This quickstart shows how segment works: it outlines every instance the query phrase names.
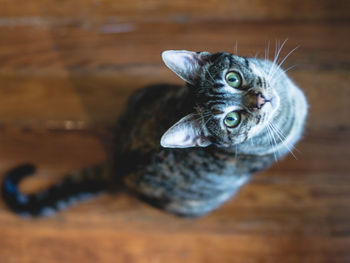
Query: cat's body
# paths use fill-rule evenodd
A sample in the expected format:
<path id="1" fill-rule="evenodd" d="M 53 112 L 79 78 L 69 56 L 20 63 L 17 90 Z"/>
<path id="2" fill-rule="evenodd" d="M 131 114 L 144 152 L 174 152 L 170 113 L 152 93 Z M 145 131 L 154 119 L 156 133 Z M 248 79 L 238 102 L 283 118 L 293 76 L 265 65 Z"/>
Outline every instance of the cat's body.
<path id="1" fill-rule="evenodd" d="M 252 58 L 244 58 L 224 53 L 211 54 L 207 52 L 169 51 L 163 53 L 163 58 L 168 67 L 187 82 L 187 86 L 161 85 L 151 86 L 138 91 L 131 97 L 126 110 L 119 120 L 115 134 L 115 146 L 108 184 L 105 178 L 101 179 L 98 171 L 90 176 L 85 175 L 76 183 L 70 182 L 71 195 L 82 193 L 97 192 L 109 185 L 124 185 L 147 202 L 175 214 L 190 216 L 198 216 L 210 212 L 232 196 L 244 184 L 248 181 L 252 173 L 265 169 L 277 159 L 286 154 L 300 138 L 307 111 L 307 105 L 304 95 L 279 67 L 269 61 Z M 59 210 L 71 196 L 61 194 L 67 187 L 57 188 L 55 193 L 47 194 L 40 198 L 36 195 L 26 196 L 18 191 L 17 185 L 25 172 L 31 172 L 27 166 L 27 171 L 12 171 L 3 185 L 3 195 L 7 204 L 16 212 L 40 215 L 49 207 Z M 81 190 L 81 180 L 86 182 L 86 178 L 90 178 L 90 183 Z M 61 200 L 61 207 L 58 207 L 56 198 Z"/>

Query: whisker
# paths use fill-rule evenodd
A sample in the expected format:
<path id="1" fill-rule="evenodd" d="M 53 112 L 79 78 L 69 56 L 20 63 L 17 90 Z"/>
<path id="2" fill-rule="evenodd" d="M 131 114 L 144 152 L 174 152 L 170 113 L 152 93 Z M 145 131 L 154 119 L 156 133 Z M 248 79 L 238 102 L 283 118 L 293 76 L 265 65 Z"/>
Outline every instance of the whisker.
<path id="1" fill-rule="evenodd" d="M 213 116 L 209 117 L 208 119 L 204 124 L 205 127 L 207 123 L 212 119 L 213 119 Z"/>
<path id="2" fill-rule="evenodd" d="M 267 53 L 265 48 L 265 53 L 266 51 L 265 55 L 266 53 L 265 58 L 266 61 L 269 57 L 270 43 L 270 41 L 268 41 L 267 48 Z"/>
<path id="3" fill-rule="evenodd" d="M 238 44 L 237 40 L 235 41 L 234 54 L 237 55 L 238 53 Z"/>
<path id="4" fill-rule="evenodd" d="M 278 81 L 281 76 L 287 72 L 297 66 L 295 65 L 293 65 L 289 67 L 285 70 L 281 68 L 280 70 L 282 71 L 276 76 L 272 76 L 273 80 L 271 81 L 271 85 L 272 85 L 277 81 Z"/>
<path id="5" fill-rule="evenodd" d="M 282 139 L 278 132 L 276 132 L 275 128 L 272 123 L 270 123 L 270 127 L 273 132 L 274 132 L 285 147 L 292 155 L 295 159 L 297 159 L 291 148 L 289 146 L 285 141 L 283 138 Z"/>
<path id="6" fill-rule="evenodd" d="M 291 50 L 284 58 L 278 65 L 278 67 L 281 67 L 284 62 L 294 51 L 300 47 L 301 46 L 297 46 Z"/>
<path id="7" fill-rule="evenodd" d="M 276 132 L 284 139 L 286 139 L 285 135 L 271 122 L 270 123 L 270 127 L 275 129 Z"/>
<path id="8" fill-rule="evenodd" d="M 205 67 L 205 69 L 208 74 L 212 80 L 214 83 L 215 81 L 213 77 L 210 73 L 208 69 Z"/>
<path id="9" fill-rule="evenodd" d="M 194 119 L 195 121 L 200 120 L 202 120 L 203 121 L 205 117 L 208 117 L 210 115 L 199 115 L 198 118 Z"/>
<path id="10" fill-rule="evenodd" d="M 269 128 L 271 135 L 272 139 L 274 143 L 275 149 L 277 146 L 277 142 L 272 129 L 271 130 L 271 126 L 269 126 Z M 276 154 L 276 149 L 274 151 Z"/>
<path id="11" fill-rule="evenodd" d="M 275 150 L 274 149 L 274 144 L 273 144 L 271 131 L 269 129 L 269 125 L 268 123 L 266 127 L 268 136 L 269 142 L 273 150 L 273 152 L 274 158 L 276 162 L 278 161 Z"/>
<path id="12" fill-rule="evenodd" d="M 286 137 L 283 133 L 275 124 L 271 123 L 271 124 L 278 134 L 283 138 L 284 138 L 285 141 L 286 139 Z M 288 146 L 292 147 L 290 148 L 299 152 L 300 152 L 295 146 L 291 145 Z"/>
<path id="13" fill-rule="evenodd" d="M 278 48 L 278 52 L 277 50 L 277 46 L 279 45 L 279 41 L 278 44 L 276 42 L 275 55 L 275 57 L 272 63 L 273 66 L 271 66 L 270 71 L 267 78 L 270 80 L 271 78 L 272 73 L 276 71 L 278 68 L 277 64 L 278 58 L 282 49 L 287 41 L 289 39 L 285 39 L 281 46 Z M 273 68 L 273 72 L 272 70 Z"/>
<path id="14" fill-rule="evenodd" d="M 274 79 L 274 75 L 277 73 L 277 69 L 280 68 L 282 71 L 283 69 L 281 67 L 282 65 L 289 56 L 298 48 L 300 47 L 298 46 L 296 47 L 289 52 L 280 63 L 276 66 L 276 70 L 272 73 L 274 74 L 271 74 L 270 79 Z M 284 72 L 287 72 L 287 70 L 284 70 Z M 289 71 L 289 68 L 288 69 Z"/>

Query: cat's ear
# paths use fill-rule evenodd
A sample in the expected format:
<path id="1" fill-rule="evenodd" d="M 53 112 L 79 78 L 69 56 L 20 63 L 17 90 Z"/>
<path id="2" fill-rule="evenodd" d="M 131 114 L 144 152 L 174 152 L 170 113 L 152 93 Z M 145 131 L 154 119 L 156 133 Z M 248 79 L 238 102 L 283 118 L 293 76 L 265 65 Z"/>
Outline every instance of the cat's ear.
<path id="1" fill-rule="evenodd" d="M 175 73 L 181 78 L 187 82 L 193 85 L 196 78 L 197 78 L 200 68 L 205 62 L 211 54 L 208 52 L 196 52 L 181 50 L 183 51 L 173 50 L 169 50 L 162 53 L 162 58 L 165 64 Z"/>
<path id="2" fill-rule="evenodd" d="M 201 121 L 197 114 L 189 114 L 181 119 L 164 133 L 161 139 L 160 143 L 162 147 L 171 148 L 177 148 L 200 147 L 205 147 L 211 144 L 210 138 L 206 129 L 201 122 Z"/>

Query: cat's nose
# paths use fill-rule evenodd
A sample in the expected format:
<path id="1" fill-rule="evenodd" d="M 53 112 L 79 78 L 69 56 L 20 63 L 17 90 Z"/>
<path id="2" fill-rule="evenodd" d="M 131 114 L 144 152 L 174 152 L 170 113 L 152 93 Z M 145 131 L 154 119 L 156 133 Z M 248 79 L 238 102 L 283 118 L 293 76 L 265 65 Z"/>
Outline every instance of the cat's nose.
<path id="1" fill-rule="evenodd" d="M 259 93 L 257 94 L 247 94 L 244 99 L 244 103 L 248 108 L 253 109 L 261 109 L 261 108 L 267 101 L 263 94 Z"/>
<path id="2" fill-rule="evenodd" d="M 256 101 L 256 105 L 259 110 L 264 104 L 265 104 L 266 100 L 264 96 L 260 93 L 257 95 Z"/>

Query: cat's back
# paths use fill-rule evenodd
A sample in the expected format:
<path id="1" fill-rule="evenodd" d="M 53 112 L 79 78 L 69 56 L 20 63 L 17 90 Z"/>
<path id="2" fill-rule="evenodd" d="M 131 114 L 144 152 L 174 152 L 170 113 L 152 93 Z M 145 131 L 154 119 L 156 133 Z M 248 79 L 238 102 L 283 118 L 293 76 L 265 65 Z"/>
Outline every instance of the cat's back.
<path id="1" fill-rule="evenodd" d="M 193 108 L 193 104 L 189 93 L 189 89 L 185 86 L 165 84 L 158 84 L 145 87 L 136 91 L 130 98 L 127 104 L 124 112 L 120 117 L 117 123 L 117 127 L 115 131 L 116 145 L 121 151 L 141 150 L 147 148 L 158 148 L 161 136 L 169 126 L 173 124 L 175 120 Z"/>
<path id="2" fill-rule="evenodd" d="M 191 97 L 189 93 L 189 89 L 185 86 L 162 84 L 158 84 L 145 87 L 136 91 L 130 98 L 127 103 L 124 111 L 117 122 L 114 132 L 114 140 L 112 158 L 113 165 L 115 172 L 119 177 L 131 172 L 139 166 L 143 166 L 149 162 L 150 158 L 161 150 L 160 143 L 160 139 L 162 135 L 175 121 L 178 118 L 192 109 Z"/>

